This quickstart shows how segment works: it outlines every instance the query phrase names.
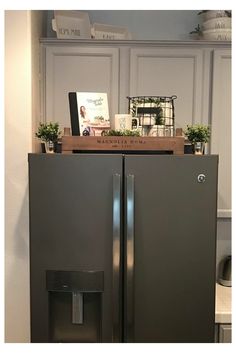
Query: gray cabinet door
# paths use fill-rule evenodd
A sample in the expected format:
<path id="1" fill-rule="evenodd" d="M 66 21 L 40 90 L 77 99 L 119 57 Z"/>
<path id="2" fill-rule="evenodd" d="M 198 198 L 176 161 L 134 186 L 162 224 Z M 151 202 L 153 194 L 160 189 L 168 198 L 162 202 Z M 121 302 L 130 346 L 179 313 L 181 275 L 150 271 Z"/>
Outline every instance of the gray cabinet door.
<path id="1" fill-rule="evenodd" d="M 204 51 L 200 48 L 185 48 L 180 46 L 176 48 L 169 47 L 165 48 L 147 48 L 143 47 L 131 48 L 130 65 L 130 96 L 149 95 L 157 95 L 168 96 L 177 95 L 177 99 L 175 102 L 175 126 L 185 128 L 187 124 L 201 123 L 203 112 L 207 117 L 207 102 L 205 102 L 204 97 L 208 97 L 209 89 L 207 85 L 209 74 L 209 60 L 207 65 L 204 70 Z M 206 57 L 210 58 L 207 52 Z"/>
<path id="2" fill-rule="evenodd" d="M 222 325 L 219 325 L 219 343 L 231 343 L 232 341 L 232 325 L 228 324 L 223 324 L 225 325 L 220 324 Z"/>
<path id="3" fill-rule="evenodd" d="M 125 156 L 126 197 L 126 238 L 127 242 L 126 271 L 126 293 L 125 314 L 127 322 L 125 332 L 127 342 L 214 342 L 215 278 L 216 215 L 217 185 L 217 168 L 218 160 L 217 156 L 152 156 Z M 201 174 L 206 175 L 202 182 Z"/>
<path id="4" fill-rule="evenodd" d="M 44 78 L 43 95 L 44 107 L 43 118 L 47 121 L 58 121 L 61 127 L 70 127 L 70 118 L 68 92 L 94 92 L 107 93 L 108 99 L 110 117 L 112 118 L 118 110 L 119 60 L 119 48 L 92 47 L 73 45 L 56 45 L 43 47 L 43 72 Z"/>
<path id="5" fill-rule="evenodd" d="M 102 294 L 102 312 L 100 320 L 101 337 L 97 339 L 103 342 L 119 341 L 120 337 L 120 320 L 119 281 L 120 257 L 119 242 L 120 191 L 122 171 L 122 157 L 118 155 L 55 155 L 29 155 L 30 219 L 30 257 L 31 301 L 31 336 L 32 342 L 50 342 L 50 335 L 52 315 L 49 317 L 49 294 L 46 289 L 46 271 L 103 271 L 104 287 Z M 72 324 L 68 333 L 70 342 L 76 342 L 76 329 L 79 335 L 83 325 L 76 325 Z M 89 342 L 94 333 L 94 327 L 90 327 L 90 331 L 85 332 L 84 341 Z M 56 314 L 60 321 L 60 309 Z M 67 315 L 70 315 L 72 309 L 70 307 Z M 91 306 L 91 316 L 94 310 Z M 96 307 L 97 303 L 92 303 Z"/>

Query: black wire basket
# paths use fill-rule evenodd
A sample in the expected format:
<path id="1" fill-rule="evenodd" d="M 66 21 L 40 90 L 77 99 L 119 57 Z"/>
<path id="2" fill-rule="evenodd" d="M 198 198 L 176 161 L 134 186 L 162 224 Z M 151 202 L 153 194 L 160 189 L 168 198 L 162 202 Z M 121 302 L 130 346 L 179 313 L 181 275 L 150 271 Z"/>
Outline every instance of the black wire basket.
<path id="1" fill-rule="evenodd" d="M 174 101 L 178 96 L 174 95 L 170 97 L 164 96 L 143 96 L 127 97 L 129 102 L 128 111 L 134 118 L 138 119 L 139 126 L 133 126 L 133 128 L 138 128 L 143 136 L 175 136 L 175 124 L 174 119 L 175 115 L 174 108 Z M 134 123 L 138 120 L 134 119 Z"/>

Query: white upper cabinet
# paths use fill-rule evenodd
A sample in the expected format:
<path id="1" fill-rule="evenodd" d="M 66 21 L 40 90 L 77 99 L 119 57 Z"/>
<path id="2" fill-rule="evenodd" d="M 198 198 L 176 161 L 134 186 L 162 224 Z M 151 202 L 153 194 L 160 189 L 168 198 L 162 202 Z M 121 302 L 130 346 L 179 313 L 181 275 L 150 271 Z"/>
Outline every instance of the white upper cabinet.
<path id="1" fill-rule="evenodd" d="M 107 48 L 82 46 L 62 45 L 49 45 L 42 49 L 45 59 L 43 71 L 45 76 L 43 87 L 44 105 L 44 119 L 47 121 L 58 121 L 61 127 L 70 127 L 70 120 L 68 92 L 103 92 L 108 94 L 109 109 L 111 117 L 118 109 L 118 93 L 119 77 L 118 79 L 119 52 L 119 48 Z"/>
<path id="2" fill-rule="evenodd" d="M 175 126 L 185 128 L 187 124 L 192 124 L 203 121 L 208 119 L 208 111 L 203 117 L 204 103 L 204 94 L 208 95 L 209 88 L 205 84 L 209 76 L 209 70 L 203 76 L 204 70 L 204 52 L 202 49 L 174 48 L 136 48 L 131 49 L 130 66 L 130 96 L 149 95 L 154 95 L 169 96 L 176 95 L 177 99 L 174 101 L 175 105 Z"/>
<path id="3" fill-rule="evenodd" d="M 231 217 L 231 50 L 225 50 L 215 49 L 213 56 L 213 81 L 212 94 L 212 116 L 211 123 L 212 127 L 211 150 L 211 154 L 219 154 L 219 168 L 218 191 L 218 217 Z"/>

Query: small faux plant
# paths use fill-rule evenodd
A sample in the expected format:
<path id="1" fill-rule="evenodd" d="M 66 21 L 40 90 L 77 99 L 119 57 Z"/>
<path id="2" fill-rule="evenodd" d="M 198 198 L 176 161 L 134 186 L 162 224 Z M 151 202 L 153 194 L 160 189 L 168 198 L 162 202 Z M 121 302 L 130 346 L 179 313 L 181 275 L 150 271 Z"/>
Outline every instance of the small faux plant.
<path id="1" fill-rule="evenodd" d="M 103 136 L 131 136 L 135 137 L 136 136 L 140 136 L 140 132 L 137 130 L 107 130 L 109 131 L 104 131 Z"/>
<path id="2" fill-rule="evenodd" d="M 210 128 L 211 127 L 199 124 L 198 124 L 190 126 L 188 125 L 187 124 L 187 128 L 184 132 L 185 136 L 187 137 L 189 141 L 193 143 L 196 142 L 208 142 L 210 137 Z"/>
<path id="3" fill-rule="evenodd" d="M 193 31 L 190 32 L 190 34 L 196 34 L 200 36 L 202 35 L 202 33 L 200 25 L 198 23 L 197 27 L 195 27 Z"/>
<path id="4" fill-rule="evenodd" d="M 56 121 L 56 123 L 51 122 L 47 123 L 43 123 L 41 122 L 39 123 L 38 132 L 35 133 L 36 137 L 37 137 L 43 141 L 48 142 L 48 141 L 57 142 L 59 137 L 60 137 L 61 132 L 59 129 L 59 125 Z"/>
<path id="5" fill-rule="evenodd" d="M 157 116 L 156 119 L 156 125 L 164 125 L 164 120 L 162 110 L 161 111 Z"/>

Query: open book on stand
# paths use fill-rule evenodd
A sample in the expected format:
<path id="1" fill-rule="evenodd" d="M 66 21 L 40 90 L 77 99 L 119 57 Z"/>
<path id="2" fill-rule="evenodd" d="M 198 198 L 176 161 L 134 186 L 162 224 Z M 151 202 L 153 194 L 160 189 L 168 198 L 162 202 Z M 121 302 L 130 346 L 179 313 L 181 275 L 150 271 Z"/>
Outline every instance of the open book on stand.
<path id="1" fill-rule="evenodd" d="M 69 95 L 70 113 L 71 121 L 72 135 L 87 136 L 101 136 L 102 132 L 106 130 L 110 129 L 110 122 L 108 104 L 107 93 L 80 92 L 70 92 Z"/>

